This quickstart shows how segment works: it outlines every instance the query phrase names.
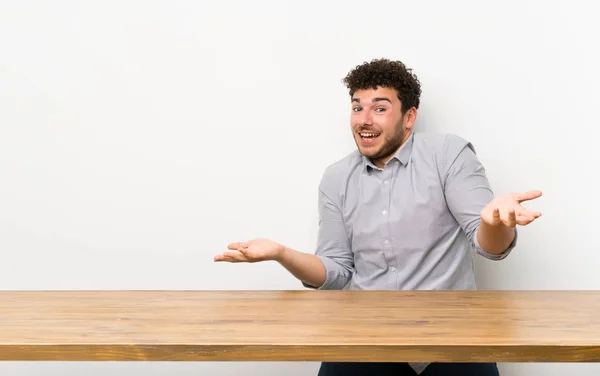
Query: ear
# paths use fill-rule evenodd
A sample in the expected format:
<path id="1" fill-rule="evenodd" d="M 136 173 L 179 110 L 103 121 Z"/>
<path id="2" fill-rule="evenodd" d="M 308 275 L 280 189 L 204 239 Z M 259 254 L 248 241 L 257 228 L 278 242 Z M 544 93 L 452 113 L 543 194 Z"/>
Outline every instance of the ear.
<path id="1" fill-rule="evenodd" d="M 417 115 L 417 109 L 414 107 L 409 108 L 404 115 L 404 125 L 406 129 L 411 129 L 414 125 L 416 121 Z"/>

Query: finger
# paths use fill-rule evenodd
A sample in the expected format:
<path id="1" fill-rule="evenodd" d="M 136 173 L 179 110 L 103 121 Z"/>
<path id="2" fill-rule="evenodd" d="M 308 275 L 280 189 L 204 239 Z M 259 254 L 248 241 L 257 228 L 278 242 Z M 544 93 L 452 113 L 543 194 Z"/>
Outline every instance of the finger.
<path id="1" fill-rule="evenodd" d="M 237 250 L 241 248 L 244 248 L 248 247 L 248 242 L 234 242 L 229 244 L 228 244 L 227 248 L 231 250 Z"/>
<path id="2" fill-rule="evenodd" d="M 519 216 L 516 218 L 516 222 L 517 224 L 522 226 L 527 225 L 535 220 L 535 218 L 530 216 Z"/>
<path id="3" fill-rule="evenodd" d="M 225 252 L 221 255 L 219 255 L 215 256 L 215 261 L 236 262 L 247 262 L 247 259 L 241 252 L 237 251 L 233 251 L 231 252 Z"/>
<path id="4" fill-rule="evenodd" d="M 525 215 L 526 216 L 517 216 L 517 224 L 522 225 L 520 226 L 526 225 L 532 222 L 536 219 L 540 217 L 538 216 L 532 216 L 534 215 L 529 216 Z"/>
<path id="5" fill-rule="evenodd" d="M 541 213 L 539 212 L 533 212 L 523 208 L 521 208 L 521 209 L 517 211 L 517 217 L 520 216 L 524 216 L 537 218 L 541 216 Z"/>
<path id="6" fill-rule="evenodd" d="M 513 227 L 516 226 L 516 216 L 515 209 L 509 209 L 507 216 L 507 218 L 504 222 L 505 225 L 509 227 Z"/>
<path id="7" fill-rule="evenodd" d="M 230 258 L 237 262 L 242 262 L 247 261 L 247 259 L 245 255 L 242 252 L 238 251 L 233 251 L 229 252 L 225 252 L 223 255 L 228 258 Z"/>
<path id="8" fill-rule="evenodd" d="M 501 222 L 501 220 L 499 208 L 495 208 L 492 214 L 492 224 L 495 225 L 499 225 Z"/>
<path id="9" fill-rule="evenodd" d="M 530 191 L 519 193 L 514 194 L 513 197 L 519 202 L 521 202 L 531 200 L 538 198 L 542 195 L 542 192 L 538 190 L 530 190 Z"/>
<path id="10" fill-rule="evenodd" d="M 214 261 L 217 262 L 229 262 L 230 260 L 231 259 L 227 257 L 223 254 L 219 254 L 219 255 L 214 256 Z"/>

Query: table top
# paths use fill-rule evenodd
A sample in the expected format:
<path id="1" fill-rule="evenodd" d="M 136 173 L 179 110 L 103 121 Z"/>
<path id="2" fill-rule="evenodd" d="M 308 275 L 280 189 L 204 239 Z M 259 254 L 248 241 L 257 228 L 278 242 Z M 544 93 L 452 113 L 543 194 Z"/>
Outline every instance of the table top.
<path id="1" fill-rule="evenodd" d="M 0 360 L 197 361 L 420 361 L 600 362 L 600 291 L 314 291 L 310 290 L 276 291 L 0 291 Z"/>

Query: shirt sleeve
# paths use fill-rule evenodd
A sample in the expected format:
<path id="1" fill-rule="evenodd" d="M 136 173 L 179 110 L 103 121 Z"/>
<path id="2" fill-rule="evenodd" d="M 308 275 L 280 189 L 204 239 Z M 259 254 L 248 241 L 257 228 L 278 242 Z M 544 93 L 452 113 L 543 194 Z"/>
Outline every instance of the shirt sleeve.
<path id="1" fill-rule="evenodd" d="M 493 193 L 486 175 L 484 167 L 477 157 L 473 145 L 469 142 L 455 135 L 448 135 L 444 143 L 442 163 L 443 167 L 444 191 L 448 207 L 465 233 L 471 245 L 479 255 L 491 260 L 501 260 L 508 256 L 517 243 L 517 233 L 515 227 L 515 236 L 512 242 L 502 254 L 489 253 L 482 249 L 477 239 L 477 234 L 480 223 L 480 212 L 494 197 Z"/>
<path id="2" fill-rule="evenodd" d="M 306 288 L 315 288 L 321 290 L 342 290 L 350 280 L 354 271 L 354 257 L 350 245 L 350 241 L 345 228 L 341 209 L 334 202 L 326 192 L 326 185 L 322 183 L 319 188 L 318 204 L 319 218 L 319 224 L 316 250 L 315 255 L 320 258 L 326 269 L 326 279 L 323 285 L 317 287 L 301 282 Z"/>

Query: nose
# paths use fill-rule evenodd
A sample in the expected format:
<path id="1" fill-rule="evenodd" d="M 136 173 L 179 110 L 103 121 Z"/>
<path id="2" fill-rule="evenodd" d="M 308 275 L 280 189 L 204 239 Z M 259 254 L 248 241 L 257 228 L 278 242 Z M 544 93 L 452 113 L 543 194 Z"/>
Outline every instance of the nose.
<path id="1" fill-rule="evenodd" d="M 371 114 L 367 111 L 361 111 L 358 116 L 356 120 L 357 120 L 357 125 L 364 127 L 372 126 L 373 125 L 372 118 Z"/>

